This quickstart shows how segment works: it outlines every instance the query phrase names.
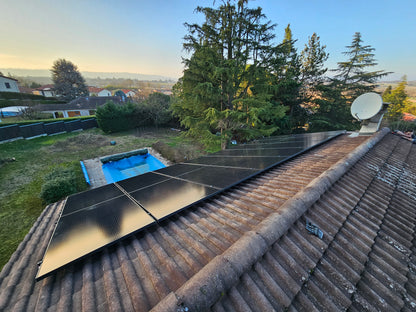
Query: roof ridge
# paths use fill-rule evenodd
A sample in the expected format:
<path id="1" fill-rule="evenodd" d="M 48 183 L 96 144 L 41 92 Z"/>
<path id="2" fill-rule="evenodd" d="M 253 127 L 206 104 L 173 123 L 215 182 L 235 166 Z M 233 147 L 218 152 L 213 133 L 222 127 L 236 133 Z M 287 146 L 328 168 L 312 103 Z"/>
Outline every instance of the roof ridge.
<path id="1" fill-rule="evenodd" d="M 243 273 L 255 263 L 270 247 L 275 241 L 285 233 L 296 220 L 306 212 L 308 208 L 361 158 L 391 130 L 384 128 L 377 133 L 309 183 L 306 187 L 282 205 L 279 211 L 270 215 L 252 230 L 247 232 L 222 254 L 215 257 L 203 268 L 178 289 L 170 293 L 155 306 L 151 311 L 177 311 L 180 306 L 189 310 L 206 310 L 220 298 L 222 294 L 234 285 Z"/>

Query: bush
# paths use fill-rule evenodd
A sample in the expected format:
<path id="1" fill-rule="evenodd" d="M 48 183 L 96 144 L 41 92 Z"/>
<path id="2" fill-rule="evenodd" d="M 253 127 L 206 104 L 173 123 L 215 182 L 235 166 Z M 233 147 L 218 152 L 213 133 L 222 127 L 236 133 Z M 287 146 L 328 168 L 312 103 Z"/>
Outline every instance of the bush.
<path id="1" fill-rule="evenodd" d="M 416 123 L 411 121 L 407 121 L 400 120 L 398 121 L 390 122 L 389 127 L 391 130 L 398 130 L 406 132 L 411 131 L 416 131 Z"/>
<path id="2" fill-rule="evenodd" d="M 135 119 L 137 118 L 138 112 L 137 105 L 130 103 L 123 105 L 117 105 L 110 101 L 105 104 L 97 109 L 96 114 L 97 122 L 100 128 L 106 133 L 110 133 L 122 131 L 134 128 L 135 124 Z"/>
<path id="3" fill-rule="evenodd" d="M 111 133 L 128 130 L 139 127 L 152 125 L 157 126 L 169 124 L 173 119 L 169 110 L 170 97 L 159 93 L 154 93 L 153 96 L 149 96 L 149 99 L 140 104 L 128 102 L 123 105 L 117 105 L 110 101 L 97 109 L 96 116 L 99 127 L 106 133 Z"/>
<path id="4" fill-rule="evenodd" d="M 75 162 L 70 164 L 65 167 L 65 165 L 57 167 L 49 173 L 44 176 L 44 183 L 42 186 L 40 196 L 45 203 L 49 204 L 57 201 L 67 196 L 81 191 L 86 189 L 86 185 L 79 163 Z"/>
<path id="5" fill-rule="evenodd" d="M 56 98 L 47 98 L 41 95 L 30 94 L 26 93 L 12 92 L 0 92 L 0 99 L 20 99 L 18 100 L 26 99 L 39 100 L 52 99 L 56 100 Z"/>
<path id="6" fill-rule="evenodd" d="M 40 194 L 43 201 L 48 204 L 55 202 L 71 194 L 76 193 L 76 188 L 73 182 L 73 177 L 70 176 L 66 177 L 58 177 L 48 181 L 42 185 L 41 194 Z"/>

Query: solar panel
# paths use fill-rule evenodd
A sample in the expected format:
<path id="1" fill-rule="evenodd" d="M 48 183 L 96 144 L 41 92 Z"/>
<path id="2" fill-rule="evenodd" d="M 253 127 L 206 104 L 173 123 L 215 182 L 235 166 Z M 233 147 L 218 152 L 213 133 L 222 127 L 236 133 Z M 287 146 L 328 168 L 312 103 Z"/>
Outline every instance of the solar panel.
<path id="1" fill-rule="evenodd" d="M 280 156 L 276 156 L 266 157 L 268 156 L 260 157 L 250 157 L 252 156 L 240 157 L 209 156 L 211 157 L 203 157 L 188 162 L 191 163 L 203 165 L 218 166 L 236 168 L 254 169 L 261 170 L 267 168 L 280 161 L 288 157 Z"/>
<path id="2" fill-rule="evenodd" d="M 173 178 L 154 185 L 150 186 L 131 193 L 131 196 L 137 201 L 158 220 L 166 217 L 190 205 L 218 192 L 218 189 L 202 185 Z"/>
<path id="3" fill-rule="evenodd" d="M 212 166 L 213 167 L 204 166 L 206 167 L 201 167 L 197 170 L 186 173 L 180 176 L 182 179 L 186 179 L 188 181 L 199 183 L 220 189 L 233 185 L 240 181 L 253 175 L 257 173 L 257 170 L 251 169 L 229 168 L 216 167 Z"/>
<path id="4" fill-rule="evenodd" d="M 47 275 L 61 267 L 85 256 L 96 250 L 108 245 L 127 235 L 132 233 L 155 222 L 142 208 L 126 196 L 122 196 L 107 200 L 66 215 L 62 215 L 56 227 L 37 275 L 38 278 Z"/>
<path id="5" fill-rule="evenodd" d="M 334 131 L 321 133 L 292 135 L 261 139 L 251 143 L 233 146 L 226 150 L 144 174 L 74 195 L 68 197 L 39 269 L 36 279 L 38 280 L 52 273 L 61 267 L 86 256 L 98 250 L 192 205 L 239 183 L 300 153 L 344 132 Z"/>
<path id="6" fill-rule="evenodd" d="M 159 175 L 152 172 L 148 172 L 148 173 L 117 182 L 118 187 L 119 186 L 128 193 L 130 193 L 138 190 L 164 181 L 170 178 L 165 176 Z"/>
<path id="7" fill-rule="evenodd" d="M 68 197 L 61 216 L 64 216 L 89 207 L 93 207 L 101 202 L 116 198 L 124 195 L 114 184 L 109 184 L 98 188 L 87 191 L 82 192 Z"/>

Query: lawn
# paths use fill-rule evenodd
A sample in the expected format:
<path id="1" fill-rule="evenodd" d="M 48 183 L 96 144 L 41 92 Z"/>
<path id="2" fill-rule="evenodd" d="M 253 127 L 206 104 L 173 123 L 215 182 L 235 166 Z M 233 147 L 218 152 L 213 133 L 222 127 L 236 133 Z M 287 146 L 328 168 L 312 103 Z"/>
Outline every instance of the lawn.
<path id="1" fill-rule="evenodd" d="M 0 144 L 0 242 L 0 269 L 3 267 L 45 207 L 39 195 L 46 174 L 50 173 L 54 168 L 72 166 L 76 167 L 77 175 L 82 177 L 82 172 L 78 164 L 80 160 L 93 158 L 150 146 L 158 141 L 171 148 L 180 151 L 187 159 L 198 157 L 204 153 L 203 149 L 199 144 L 183 138 L 179 132 L 168 129 L 147 129 L 136 130 L 108 135 L 97 129 L 93 129 L 85 131 L 38 138 L 30 140 L 21 140 L 8 143 Z M 116 141 L 116 145 L 111 145 L 110 141 Z"/>

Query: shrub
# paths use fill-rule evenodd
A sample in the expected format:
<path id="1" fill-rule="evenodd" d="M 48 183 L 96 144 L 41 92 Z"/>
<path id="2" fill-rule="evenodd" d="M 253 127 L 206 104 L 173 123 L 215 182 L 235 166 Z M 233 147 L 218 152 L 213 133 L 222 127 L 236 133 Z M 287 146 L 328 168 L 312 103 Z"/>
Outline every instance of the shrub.
<path id="1" fill-rule="evenodd" d="M 123 105 L 117 105 L 110 101 L 97 109 L 96 116 L 99 127 L 106 133 L 111 133 L 128 130 L 134 128 L 144 126 L 154 125 L 156 126 L 168 124 L 172 119 L 171 114 L 168 108 L 169 106 L 169 101 L 170 97 L 162 94 L 157 94 L 152 97 L 149 97 L 150 100 L 140 104 L 128 102 Z"/>
<path id="2" fill-rule="evenodd" d="M 413 121 L 406 121 L 401 120 L 397 121 L 394 121 L 389 124 L 390 129 L 393 130 L 398 130 L 407 132 L 408 131 L 416 131 L 416 123 Z"/>
<path id="3" fill-rule="evenodd" d="M 109 133 L 117 132 L 126 130 L 131 129 L 139 125 L 137 125 L 140 113 L 137 105 L 131 103 L 127 103 L 124 105 L 117 105 L 112 102 L 108 102 L 103 106 L 97 108 L 96 115 L 97 121 L 99 126 L 104 132 Z"/>
<path id="4" fill-rule="evenodd" d="M 15 92 L 6 92 L 2 91 L 4 92 L 0 92 L 0 99 L 26 99 L 39 100 L 52 99 L 56 100 L 56 98 L 47 98 L 43 96 L 39 95 L 23 93 Z"/>
<path id="5" fill-rule="evenodd" d="M 41 193 L 41 197 L 44 202 L 48 204 L 55 202 L 67 196 L 76 192 L 76 188 L 74 185 L 72 177 L 68 176 L 69 177 L 58 177 L 48 181 L 42 185 Z"/>
<path id="6" fill-rule="evenodd" d="M 68 164 L 59 166 L 55 168 L 50 172 L 44 176 L 44 183 L 42 186 L 40 196 L 45 203 L 49 204 L 57 201 L 67 196 L 86 189 L 86 185 L 79 163 L 75 162 Z"/>

